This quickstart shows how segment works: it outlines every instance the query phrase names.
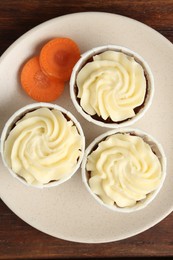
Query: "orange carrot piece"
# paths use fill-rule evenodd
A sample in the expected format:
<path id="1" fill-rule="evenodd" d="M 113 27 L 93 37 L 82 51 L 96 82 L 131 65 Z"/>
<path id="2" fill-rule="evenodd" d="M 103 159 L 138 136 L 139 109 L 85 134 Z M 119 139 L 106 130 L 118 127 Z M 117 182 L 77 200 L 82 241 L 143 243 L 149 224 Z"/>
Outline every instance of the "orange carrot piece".
<path id="1" fill-rule="evenodd" d="M 45 44 L 41 50 L 40 57 L 39 62 L 40 60 L 40 65 L 42 69 L 47 75 L 55 77 L 61 80 L 66 81 L 70 79 L 70 76 L 73 68 L 76 62 L 79 60 L 80 56 L 80 52 L 78 47 L 76 43 L 72 40 L 68 38 L 56 38 L 52 40 L 51 40 L 46 44 Z"/>
<path id="2" fill-rule="evenodd" d="M 35 56 L 26 62 L 22 70 L 21 75 L 21 83 L 22 87 L 29 96 L 33 99 L 40 102 L 49 102 L 57 99 L 62 93 L 64 89 L 64 82 L 61 81 L 56 78 L 50 77 L 44 74 L 40 67 L 39 61 L 39 57 Z"/>

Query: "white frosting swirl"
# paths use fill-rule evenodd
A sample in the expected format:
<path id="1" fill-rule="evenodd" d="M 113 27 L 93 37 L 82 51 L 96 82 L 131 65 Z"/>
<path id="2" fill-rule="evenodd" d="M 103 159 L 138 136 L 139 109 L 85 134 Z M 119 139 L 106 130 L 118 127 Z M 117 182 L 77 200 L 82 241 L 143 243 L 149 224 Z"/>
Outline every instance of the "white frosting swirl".
<path id="1" fill-rule="evenodd" d="M 40 108 L 32 112 L 27 113 L 24 117 L 17 122 L 15 127 L 11 131 L 5 142 L 4 151 L 4 156 L 9 167 L 17 174 L 25 179 L 30 184 L 36 185 L 37 184 L 45 184 L 51 181 L 58 180 L 70 175 L 77 163 L 77 161 L 81 153 L 82 140 L 75 125 L 71 120 L 67 120 L 61 112 L 55 109 L 51 110 L 47 108 Z"/>
<path id="2" fill-rule="evenodd" d="M 78 98 L 80 98 L 80 104 L 85 112 L 92 116 L 96 114 L 104 119 L 111 118 L 112 121 L 116 122 L 125 120 L 131 118 L 135 116 L 134 108 L 138 107 L 144 102 L 146 91 L 146 80 L 142 66 L 137 62 L 135 61 L 134 57 L 128 56 L 122 52 L 110 51 L 106 51 L 102 53 L 93 57 L 93 61 L 86 64 L 79 72 L 77 76 Z"/>
<path id="3" fill-rule="evenodd" d="M 120 207 L 125 207 L 134 206 L 139 201 L 145 199 L 148 194 L 157 189 L 161 181 L 162 172 L 161 171 L 161 165 L 159 160 L 150 147 L 141 137 L 131 135 L 126 133 L 127 134 L 115 134 L 106 138 L 106 140 L 100 142 L 96 150 L 91 153 L 88 157 L 88 160 L 86 166 L 87 171 L 91 172 L 91 176 L 89 179 L 89 185 L 93 193 L 99 196 L 105 204 L 111 205 L 115 204 Z"/>

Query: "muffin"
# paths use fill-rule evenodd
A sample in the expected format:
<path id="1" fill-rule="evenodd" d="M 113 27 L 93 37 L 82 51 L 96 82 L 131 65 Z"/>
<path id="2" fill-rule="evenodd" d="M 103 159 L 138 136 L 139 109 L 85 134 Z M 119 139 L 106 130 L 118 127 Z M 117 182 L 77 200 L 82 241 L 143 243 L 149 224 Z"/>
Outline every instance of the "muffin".
<path id="1" fill-rule="evenodd" d="M 7 122 L 3 130 L 1 140 L 1 152 L 4 164 L 16 178 L 26 184 L 37 187 L 49 187 L 58 185 L 69 179 L 76 171 L 79 167 L 82 160 L 85 147 L 85 141 L 82 129 L 80 125 L 73 115 L 61 107 L 56 105 L 45 103 L 35 103 L 27 106 L 17 111 Z"/>
<path id="2" fill-rule="evenodd" d="M 151 104 L 154 92 L 154 81 L 152 73 L 147 63 L 136 53 L 126 48 L 112 45 L 95 48 L 83 54 L 80 60 L 76 64 L 73 70 L 70 81 L 70 88 L 71 98 L 78 112 L 87 120 L 97 125 L 110 128 L 116 128 L 131 125 L 144 115 Z"/>
<path id="3" fill-rule="evenodd" d="M 82 178 L 88 190 L 99 203 L 114 211 L 128 212 L 132 212 L 143 208 L 153 200 L 161 188 L 163 184 L 166 174 L 166 158 L 162 146 L 152 137 L 143 131 L 135 129 L 128 129 L 123 129 L 110 131 L 98 137 L 90 144 L 85 153 L 82 165 Z"/>

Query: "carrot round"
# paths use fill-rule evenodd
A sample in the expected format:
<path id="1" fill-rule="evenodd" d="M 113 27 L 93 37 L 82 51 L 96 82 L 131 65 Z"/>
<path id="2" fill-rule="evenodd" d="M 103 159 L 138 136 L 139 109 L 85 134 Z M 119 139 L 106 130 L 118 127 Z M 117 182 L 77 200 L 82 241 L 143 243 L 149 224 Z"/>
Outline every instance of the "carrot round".
<path id="1" fill-rule="evenodd" d="M 43 73 L 43 72 L 40 67 L 39 61 L 39 57 L 35 56 L 26 62 L 22 70 L 21 75 L 21 84 L 26 93 L 33 99 L 40 102 L 47 102 L 56 100 L 62 93 L 64 89 L 64 82 L 61 81 L 56 78 L 49 77 Z"/>
<path id="2" fill-rule="evenodd" d="M 39 62 L 40 60 L 40 65 L 43 70 L 46 74 L 57 78 L 61 80 L 66 81 L 70 79 L 70 77 L 73 67 L 80 57 L 80 52 L 78 47 L 76 43 L 72 40 L 68 38 L 56 38 L 52 40 L 51 40 L 46 44 L 45 44 L 41 50 L 40 57 Z"/>

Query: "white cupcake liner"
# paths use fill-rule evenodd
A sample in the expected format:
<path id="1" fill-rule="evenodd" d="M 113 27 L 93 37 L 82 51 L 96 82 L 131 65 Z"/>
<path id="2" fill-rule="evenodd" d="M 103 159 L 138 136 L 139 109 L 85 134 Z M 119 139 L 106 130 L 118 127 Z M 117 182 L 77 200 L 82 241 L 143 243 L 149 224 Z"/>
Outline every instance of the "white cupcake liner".
<path id="1" fill-rule="evenodd" d="M 144 208 L 153 201 L 153 200 L 162 188 L 166 175 L 166 165 L 167 163 L 165 154 L 162 145 L 155 139 L 152 136 L 145 132 L 141 130 L 132 128 L 124 128 L 122 129 L 115 129 L 107 132 L 97 137 L 87 148 L 85 152 L 81 168 L 82 168 L 82 179 L 88 191 L 94 198 L 99 204 L 113 211 L 118 212 L 130 213 Z M 129 207 L 125 207 L 123 208 L 119 207 L 115 204 L 111 206 L 104 203 L 101 199 L 101 198 L 91 191 L 88 181 L 89 179 L 88 173 L 86 169 L 86 165 L 88 156 L 91 152 L 95 150 L 96 149 L 93 149 L 96 145 L 107 138 L 107 137 L 117 133 L 130 133 L 140 137 L 147 143 L 148 143 L 158 158 L 161 164 L 162 171 L 162 175 L 159 187 L 154 191 L 147 195 L 146 199 L 139 201 L 135 206 Z"/>
<path id="2" fill-rule="evenodd" d="M 77 111 L 87 120 L 97 125 L 102 127 L 113 128 L 117 128 L 129 126 L 133 124 L 141 118 L 143 117 L 146 112 L 149 108 L 152 102 L 154 93 L 154 80 L 152 72 L 149 66 L 145 60 L 138 54 L 135 52 L 130 50 L 130 49 L 120 46 L 112 45 L 108 45 L 106 46 L 102 46 L 94 48 L 88 51 L 81 55 L 81 57 L 74 67 L 71 75 L 70 82 L 70 95 L 73 103 Z M 128 119 L 123 122 L 119 123 L 108 123 L 100 121 L 95 119 L 90 115 L 85 112 L 78 102 L 77 99 L 74 89 L 74 88 L 76 84 L 76 78 L 79 72 L 82 68 L 87 62 L 87 61 L 95 55 L 106 51 L 109 50 L 118 51 L 128 55 L 134 57 L 135 59 L 143 68 L 147 79 L 148 89 L 147 95 L 145 99 L 144 107 L 140 109 L 140 111 L 132 118 Z"/>
<path id="3" fill-rule="evenodd" d="M 41 103 L 36 103 L 30 104 L 18 110 L 9 118 L 4 127 L 2 132 L 0 142 L 1 140 L 0 148 L 2 159 L 3 162 L 5 166 L 11 174 L 14 177 L 24 184 L 28 186 L 30 186 L 38 188 L 47 188 L 57 186 L 63 183 L 71 178 L 79 168 L 83 158 L 85 149 L 85 139 L 84 134 L 82 128 L 80 124 L 74 116 L 68 111 L 62 107 L 55 104 L 40 102 Z M 49 108 L 51 109 L 55 109 L 62 112 L 64 114 L 75 124 L 82 139 L 82 143 L 81 154 L 74 169 L 71 173 L 71 174 L 59 180 L 50 182 L 51 183 L 34 185 L 26 183 L 25 179 L 16 174 L 8 165 L 4 157 L 4 143 L 8 136 L 15 123 L 20 119 L 27 113 L 43 107 Z"/>

